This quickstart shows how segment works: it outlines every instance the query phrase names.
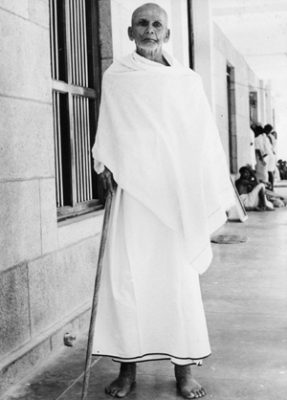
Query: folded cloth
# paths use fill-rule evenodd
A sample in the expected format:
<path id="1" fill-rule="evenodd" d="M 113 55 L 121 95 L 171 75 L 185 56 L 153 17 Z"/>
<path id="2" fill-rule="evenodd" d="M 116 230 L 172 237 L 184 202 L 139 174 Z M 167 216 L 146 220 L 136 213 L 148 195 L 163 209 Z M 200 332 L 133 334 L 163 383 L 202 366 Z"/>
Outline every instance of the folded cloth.
<path id="1" fill-rule="evenodd" d="M 96 141 L 92 151 L 98 170 L 104 164 L 112 171 L 115 180 L 121 188 L 151 211 L 167 226 L 182 235 L 186 253 L 191 265 L 200 273 L 206 270 L 211 260 L 210 234 L 220 227 L 226 220 L 226 212 L 234 203 L 234 191 L 231 185 L 224 152 L 216 126 L 199 76 L 193 71 L 181 65 L 173 58 L 165 53 L 165 58 L 169 61 L 170 67 L 149 60 L 134 53 L 116 62 L 104 73 L 101 103 Z"/>

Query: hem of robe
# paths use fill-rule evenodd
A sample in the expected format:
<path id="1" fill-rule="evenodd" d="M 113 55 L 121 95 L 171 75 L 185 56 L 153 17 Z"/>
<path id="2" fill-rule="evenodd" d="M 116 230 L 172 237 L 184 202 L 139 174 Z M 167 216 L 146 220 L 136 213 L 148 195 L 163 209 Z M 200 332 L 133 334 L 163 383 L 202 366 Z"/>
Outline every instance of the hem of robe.
<path id="1" fill-rule="evenodd" d="M 136 363 L 154 361 L 158 361 L 171 360 L 172 363 L 178 365 L 194 365 L 201 366 L 204 359 L 208 358 L 212 354 L 210 353 L 199 358 L 197 357 L 178 357 L 165 353 L 148 353 L 141 356 L 133 357 L 119 357 L 111 355 L 97 353 L 93 353 L 92 356 L 112 358 L 113 362 L 126 363 Z"/>

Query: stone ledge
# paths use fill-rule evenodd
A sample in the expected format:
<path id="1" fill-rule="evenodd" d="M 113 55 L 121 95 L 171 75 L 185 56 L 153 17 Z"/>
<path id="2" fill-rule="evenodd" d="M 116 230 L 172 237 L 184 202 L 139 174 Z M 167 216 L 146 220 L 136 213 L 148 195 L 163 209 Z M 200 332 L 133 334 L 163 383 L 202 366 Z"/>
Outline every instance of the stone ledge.
<path id="1" fill-rule="evenodd" d="M 55 325 L 31 342 L 30 342 L 16 351 L 13 352 L 3 359 L 0 364 L 0 397 L 7 393 L 11 387 L 11 386 L 19 383 L 31 375 L 44 362 L 46 363 L 48 359 L 58 353 L 64 346 L 63 341 L 63 337 L 66 332 L 72 333 L 76 337 L 88 330 L 90 314 L 90 304 L 86 304 L 62 321 L 61 325 L 59 324 Z"/>

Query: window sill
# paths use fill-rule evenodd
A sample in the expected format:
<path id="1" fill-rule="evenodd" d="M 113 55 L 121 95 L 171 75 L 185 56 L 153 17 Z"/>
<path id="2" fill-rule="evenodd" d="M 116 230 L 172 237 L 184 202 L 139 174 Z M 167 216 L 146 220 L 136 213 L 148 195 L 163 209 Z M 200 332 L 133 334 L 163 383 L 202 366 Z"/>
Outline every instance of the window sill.
<path id="1" fill-rule="evenodd" d="M 74 207 L 68 206 L 58 208 L 57 213 L 57 217 L 58 223 L 60 223 L 67 220 L 73 220 L 78 217 L 86 215 L 90 215 L 92 212 L 101 210 L 103 207 L 99 200 L 91 200 L 93 201 L 89 201 L 82 203 L 78 204 Z"/>
<path id="2" fill-rule="evenodd" d="M 102 209 L 91 212 L 76 216 L 77 217 L 67 219 L 62 221 L 58 223 L 58 246 L 60 249 L 72 245 L 89 238 L 98 235 L 101 231 L 104 213 L 104 209 L 100 208 Z"/>

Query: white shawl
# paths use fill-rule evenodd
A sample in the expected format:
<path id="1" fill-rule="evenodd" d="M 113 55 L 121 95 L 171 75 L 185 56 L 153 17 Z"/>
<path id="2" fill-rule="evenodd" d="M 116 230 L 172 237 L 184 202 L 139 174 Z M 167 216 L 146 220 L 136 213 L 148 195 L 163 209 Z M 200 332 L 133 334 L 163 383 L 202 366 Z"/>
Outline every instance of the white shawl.
<path id="1" fill-rule="evenodd" d="M 96 140 L 93 150 L 96 171 L 101 163 L 111 170 L 118 185 L 155 214 L 163 223 L 183 236 L 188 258 L 195 268 L 202 273 L 211 261 L 210 234 L 220 227 L 226 220 L 225 211 L 234 204 L 234 192 L 231 186 L 224 153 L 208 102 L 204 93 L 200 77 L 193 71 L 182 66 L 167 54 L 165 56 L 169 63 L 170 67 L 148 60 L 134 53 L 115 63 L 104 73 L 102 95 Z M 210 254 L 208 262 L 196 262 L 207 249 Z"/>

